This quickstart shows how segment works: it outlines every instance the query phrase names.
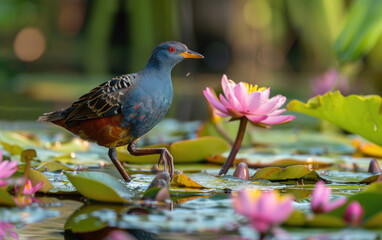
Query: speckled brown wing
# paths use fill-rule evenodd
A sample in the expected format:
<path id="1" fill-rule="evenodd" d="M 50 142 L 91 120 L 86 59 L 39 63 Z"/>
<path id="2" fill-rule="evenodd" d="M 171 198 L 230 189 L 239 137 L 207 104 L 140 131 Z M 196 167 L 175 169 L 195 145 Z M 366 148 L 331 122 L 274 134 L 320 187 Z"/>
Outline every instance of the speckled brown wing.
<path id="1" fill-rule="evenodd" d="M 67 124 L 74 121 L 93 119 L 110 116 L 117 115 L 121 113 L 121 98 L 126 90 L 132 85 L 131 76 L 129 75 L 123 75 L 114 78 L 104 83 L 93 89 L 86 94 L 79 98 L 79 100 L 73 103 L 72 106 L 67 109 L 68 112 L 66 113 L 65 122 Z"/>

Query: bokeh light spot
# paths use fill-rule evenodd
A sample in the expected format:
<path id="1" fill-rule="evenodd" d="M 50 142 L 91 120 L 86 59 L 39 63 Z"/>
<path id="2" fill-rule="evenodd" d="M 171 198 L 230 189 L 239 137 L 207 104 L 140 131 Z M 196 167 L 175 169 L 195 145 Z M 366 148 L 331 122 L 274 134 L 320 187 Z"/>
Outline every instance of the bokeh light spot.
<path id="1" fill-rule="evenodd" d="M 41 57 L 45 51 L 46 47 L 46 41 L 44 36 L 40 30 L 32 27 L 28 27 L 21 30 L 17 35 L 14 42 L 14 51 L 16 55 L 19 59 L 23 61 L 30 62 L 34 61 Z"/>

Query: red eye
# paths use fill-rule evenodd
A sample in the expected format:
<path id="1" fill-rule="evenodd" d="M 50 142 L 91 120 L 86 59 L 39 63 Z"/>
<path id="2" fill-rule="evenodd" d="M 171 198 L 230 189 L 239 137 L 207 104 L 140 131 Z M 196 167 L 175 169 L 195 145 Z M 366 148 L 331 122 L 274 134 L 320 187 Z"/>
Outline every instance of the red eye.
<path id="1" fill-rule="evenodd" d="M 176 51 L 175 50 L 175 48 L 173 47 L 169 47 L 169 51 L 172 52 Z"/>

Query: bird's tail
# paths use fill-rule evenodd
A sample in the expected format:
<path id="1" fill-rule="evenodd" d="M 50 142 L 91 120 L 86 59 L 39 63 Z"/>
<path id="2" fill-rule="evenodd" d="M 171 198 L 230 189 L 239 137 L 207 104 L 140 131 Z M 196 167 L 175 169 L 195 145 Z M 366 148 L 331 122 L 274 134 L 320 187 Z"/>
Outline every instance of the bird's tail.
<path id="1" fill-rule="evenodd" d="M 43 122 L 41 123 L 48 122 L 55 122 L 61 120 L 65 118 L 65 115 L 63 114 L 64 110 L 63 109 L 61 110 L 55 111 L 53 112 L 45 113 L 36 120 L 39 122 Z"/>

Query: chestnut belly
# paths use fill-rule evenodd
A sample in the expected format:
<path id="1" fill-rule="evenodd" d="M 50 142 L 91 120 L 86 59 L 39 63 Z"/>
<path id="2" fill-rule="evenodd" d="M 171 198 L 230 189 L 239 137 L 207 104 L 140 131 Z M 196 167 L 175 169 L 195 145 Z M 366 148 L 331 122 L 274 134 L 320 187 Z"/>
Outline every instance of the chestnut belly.
<path id="1" fill-rule="evenodd" d="M 66 124 L 64 120 L 53 122 L 55 124 L 63 127 L 75 134 L 86 140 L 90 141 L 95 142 L 99 145 L 109 148 L 112 148 L 126 145 L 130 143 L 136 139 L 130 134 L 131 132 L 128 128 L 120 126 L 124 118 L 122 114 L 120 115 L 105 117 L 94 119 L 75 121 Z"/>

